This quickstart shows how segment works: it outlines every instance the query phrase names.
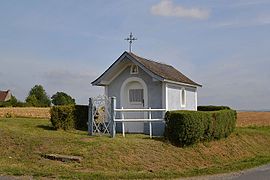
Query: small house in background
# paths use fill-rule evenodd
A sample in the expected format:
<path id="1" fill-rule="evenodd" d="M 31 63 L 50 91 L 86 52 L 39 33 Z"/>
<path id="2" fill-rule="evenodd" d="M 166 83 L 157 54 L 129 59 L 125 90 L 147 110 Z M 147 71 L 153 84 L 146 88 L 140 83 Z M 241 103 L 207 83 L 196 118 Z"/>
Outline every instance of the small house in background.
<path id="1" fill-rule="evenodd" d="M 11 91 L 9 90 L 5 91 L 0 91 L 0 102 L 2 102 L 9 101 L 11 98 Z"/>
<path id="2" fill-rule="evenodd" d="M 180 110 L 197 110 L 197 88 L 202 86 L 201 85 L 193 81 L 173 67 L 166 64 L 157 62 L 140 57 L 131 52 L 124 52 L 102 75 L 92 82 L 92 85 L 99 86 L 104 86 L 105 90 L 105 95 L 109 97 L 116 97 L 116 108 L 133 109 L 142 109 L 151 107 L 153 109 Z M 125 126 L 125 131 L 132 133 L 149 133 L 149 125 L 143 122 L 128 122 Z M 153 124 L 153 131 L 155 135 L 162 135 L 164 131 L 164 122 L 157 122 Z M 143 118 L 148 115 L 143 112 L 139 113 L 129 112 L 125 114 L 125 118 Z M 152 114 L 153 118 L 162 116 L 159 111 Z M 121 124 L 116 124 L 116 130 L 121 132 Z"/>

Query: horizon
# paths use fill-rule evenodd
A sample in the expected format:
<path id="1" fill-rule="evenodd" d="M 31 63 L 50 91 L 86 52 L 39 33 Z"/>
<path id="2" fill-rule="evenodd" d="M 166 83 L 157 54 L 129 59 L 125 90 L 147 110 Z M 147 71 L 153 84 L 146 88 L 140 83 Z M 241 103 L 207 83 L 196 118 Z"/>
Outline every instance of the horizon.
<path id="1" fill-rule="evenodd" d="M 104 89 L 95 87 L 90 84 L 105 71 L 124 51 L 128 51 L 129 45 L 126 39 L 131 31 L 137 40 L 132 44 L 132 51 L 139 56 L 156 61 L 171 65 L 197 83 L 202 84 L 203 88 L 198 88 L 198 105 L 225 105 L 237 109 L 270 110 L 270 95 L 269 72 L 270 63 L 269 59 L 270 55 L 269 47 L 270 41 L 269 33 L 270 29 L 270 1 L 264 0 L 238 0 L 232 1 L 222 0 L 218 2 L 208 0 L 195 2 L 187 1 L 170 0 L 128 1 L 122 0 L 111 2 L 101 0 L 85 1 L 61 0 L 57 1 L 25 0 L 27 1 L 5 0 L 1 2 L 0 13 L 0 90 L 10 89 L 13 95 L 21 101 L 24 101 L 30 90 L 36 84 L 42 85 L 50 97 L 57 92 L 63 91 L 75 98 L 77 104 L 88 104 L 88 98 L 103 94 Z"/>

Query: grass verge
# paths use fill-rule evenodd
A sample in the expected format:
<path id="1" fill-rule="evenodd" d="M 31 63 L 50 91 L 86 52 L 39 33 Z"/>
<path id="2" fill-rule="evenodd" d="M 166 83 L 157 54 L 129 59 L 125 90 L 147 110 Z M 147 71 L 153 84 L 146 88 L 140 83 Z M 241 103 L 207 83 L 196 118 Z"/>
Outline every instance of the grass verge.
<path id="1" fill-rule="evenodd" d="M 21 175 L 38 177 L 67 178 L 76 178 L 83 179 L 90 178 L 94 179 L 109 178 L 113 179 L 165 178 L 173 178 L 222 173 L 241 170 L 270 162 L 270 127 L 252 127 L 238 128 L 229 138 L 211 142 L 206 142 L 190 147 L 184 148 L 180 148 L 173 146 L 160 138 L 149 139 L 147 135 L 127 135 L 125 139 L 119 135 L 114 139 L 105 136 L 99 137 L 89 137 L 85 131 L 56 131 L 52 129 L 48 120 L 40 119 L 18 118 L 10 118 L 6 119 L 2 118 L 0 121 L 0 174 L 9 175 Z M 41 154 L 51 153 L 67 155 L 81 156 L 83 159 L 81 163 L 71 162 L 62 162 L 43 159 Z"/>

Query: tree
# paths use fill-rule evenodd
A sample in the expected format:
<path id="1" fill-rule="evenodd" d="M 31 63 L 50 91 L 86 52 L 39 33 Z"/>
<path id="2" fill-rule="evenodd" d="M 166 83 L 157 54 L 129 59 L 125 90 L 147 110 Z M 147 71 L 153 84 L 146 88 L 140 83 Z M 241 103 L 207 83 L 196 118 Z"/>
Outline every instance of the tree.
<path id="1" fill-rule="evenodd" d="M 14 107 L 18 106 L 19 101 L 17 99 L 15 96 L 11 95 L 11 99 L 8 101 L 10 105 L 10 106 Z"/>
<path id="2" fill-rule="evenodd" d="M 53 104 L 56 105 L 64 105 L 75 104 L 75 99 L 74 99 L 69 95 L 63 92 L 58 92 L 51 97 L 52 101 Z"/>
<path id="3" fill-rule="evenodd" d="M 15 96 L 11 95 L 11 96 L 10 100 L 9 100 L 5 102 L 0 102 L 0 107 L 16 107 L 18 103 L 18 101 Z"/>
<path id="4" fill-rule="evenodd" d="M 47 107 L 51 105 L 51 101 L 45 91 L 43 87 L 41 86 L 43 85 L 35 85 L 30 91 L 28 97 L 26 99 L 26 103 L 31 106 L 38 107 Z"/>

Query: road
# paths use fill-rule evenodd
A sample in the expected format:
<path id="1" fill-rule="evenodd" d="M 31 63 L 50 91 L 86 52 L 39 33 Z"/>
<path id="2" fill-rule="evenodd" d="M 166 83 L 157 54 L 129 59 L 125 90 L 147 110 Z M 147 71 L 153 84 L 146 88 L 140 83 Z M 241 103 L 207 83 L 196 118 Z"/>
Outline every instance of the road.
<path id="1" fill-rule="evenodd" d="M 251 169 L 245 170 L 243 171 L 226 174 L 213 175 L 209 176 L 201 176 L 199 177 L 185 178 L 181 180 L 270 180 L 270 164 L 268 164 L 263 166 L 262 166 Z"/>

